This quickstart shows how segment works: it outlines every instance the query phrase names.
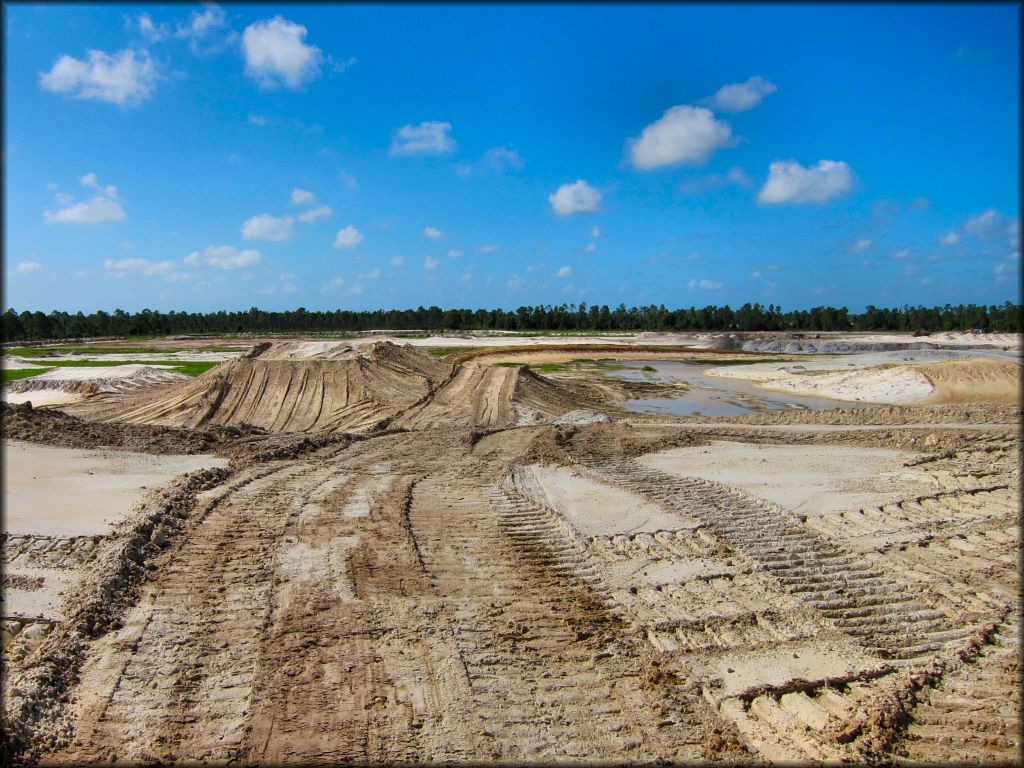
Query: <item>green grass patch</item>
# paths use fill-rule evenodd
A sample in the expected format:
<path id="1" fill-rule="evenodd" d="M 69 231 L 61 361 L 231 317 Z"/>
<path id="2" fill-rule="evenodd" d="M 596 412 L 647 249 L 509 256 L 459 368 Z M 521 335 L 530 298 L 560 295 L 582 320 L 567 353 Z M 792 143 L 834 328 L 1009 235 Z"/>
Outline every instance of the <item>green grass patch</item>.
<path id="1" fill-rule="evenodd" d="M 178 352 L 200 352 L 204 351 L 221 352 L 244 352 L 250 348 L 246 346 L 231 347 L 215 346 L 191 347 L 109 347 L 57 345 L 41 347 L 15 347 L 3 351 L 3 355 L 27 358 L 37 358 L 63 354 L 76 354 L 93 357 L 111 354 L 170 354 Z"/>
<path id="2" fill-rule="evenodd" d="M 569 369 L 569 365 L 565 363 L 528 363 L 506 362 L 497 362 L 492 365 L 509 368 L 524 367 L 539 373 L 550 373 L 563 372 Z"/>
<path id="3" fill-rule="evenodd" d="M 37 375 L 44 372 L 47 369 L 15 369 L 11 370 L 7 369 L 2 369 L 2 383 L 5 384 L 17 380 Z"/>
<path id="4" fill-rule="evenodd" d="M 480 346 L 464 346 L 460 347 L 444 346 L 436 347 L 432 346 L 417 347 L 430 354 L 438 357 L 442 357 L 474 351 L 483 348 Z"/>
<path id="5" fill-rule="evenodd" d="M 656 372 L 655 368 L 649 365 L 644 365 L 641 369 L 641 371 L 646 372 Z"/>
<path id="6" fill-rule="evenodd" d="M 120 361 L 98 360 L 49 361 L 41 360 L 35 364 L 45 367 L 41 369 L 29 369 L 3 370 L 5 382 L 38 374 L 52 368 L 67 367 L 114 367 L 122 365 L 153 365 L 165 367 L 194 377 L 220 364 L 218 362 L 202 361 L 186 361 L 173 363 L 165 361 Z"/>

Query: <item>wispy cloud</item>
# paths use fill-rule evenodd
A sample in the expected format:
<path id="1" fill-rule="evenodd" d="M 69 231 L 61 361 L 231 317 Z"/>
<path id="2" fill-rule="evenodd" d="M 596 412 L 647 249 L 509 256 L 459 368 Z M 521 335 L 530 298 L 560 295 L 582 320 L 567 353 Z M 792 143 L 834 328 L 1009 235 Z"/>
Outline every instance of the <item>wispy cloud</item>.
<path id="1" fill-rule="evenodd" d="M 40 73 L 40 86 L 46 90 L 79 99 L 100 101 L 125 106 L 136 106 L 150 97 L 154 90 L 158 76 L 156 66 L 146 51 L 124 50 L 114 54 L 108 54 L 100 50 L 89 50 L 85 61 L 67 55 L 61 56 L 48 72 Z"/>
<path id="2" fill-rule="evenodd" d="M 321 219 L 329 217 L 332 215 L 332 209 L 328 206 L 324 205 L 308 210 L 298 215 L 298 219 L 305 223 L 312 223 Z"/>
<path id="3" fill-rule="evenodd" d="M 458 146 L 450 134 L 452 126 L 449 122 L 429 121 L 414 125 L 410 124 L 398 129 L 393 136 L 390 152 L 393 156 L 433 155 L 441 155 L 453 153 Z"/>
<path id="4" fill-rule="evenodd" d="M 687 289 L 716 290 L 723 288 L 723 283 L 706 279 L 701 279 L 691 278 L 687 284 Z"/>
<path id="5" fill-rule="evenodd" d="M 211 246 L 201 251 L 194 251 L 185 258 L 185 263 L 191 266 L 206 266 L 221 269 L 236 269 L 250 267 L 258 263 L 261 258 L 259 251 L 252 249 L 239 250 L 233 246 Z"/>
<path id="6" fill-rule="evenodd" d="M 353 225 L 349 225 L 338 231 L 334 242 L 333 247 L 337 249 L 352 249 L 359 245 L 363 239 L 363 235 Z"/>
<path id="7" fill-rule="evenodd" d="M 758 106 L 765 97 L 777 91 L 777 86 L 773 83 L 760 76 L 755 76 L 743 83 L 739 83 L 722 86 L 708 102 L 715 110 L 734 113 L 745 111 Z"/>
<path id="8" fill-rule="evenodd" d="M 268 214 L 260 214 L 245 221 L 242 226 L 241 231 L 243 238 L 247 240 L 282 241 L 290 239 L 292 235 L 294 221 L 291 216 L 281 217 L 274 217 Z"/>
<path id="9" fill-rule="evenodd" d="M 64 207 L 54 211 L 48 209 L 44 211 L 43 220 L 49 224 L 81 224 L 92 225 L 126 219 L 126 213 L 119 199 L 117 188 L 112 185 L 100 186 L 95 173 L 86 173 L 80 180 L 81 185 L 94 191 L 94 197 L 87 202 L 75 203 L 73 197 L 65 193 L 57 193 L 56 198 L 58 203 Z"/>
<path id="10" fill-rule="evenodd" d="M 525 163 L 517 151 L 504 147 L 494 147 L 487 150 L 479 160 L 473 163 L 460 164 L 456 169 L 457 174 L 462 178 L 468 178 L 474 176 L 501 175 L 508 169 L 521 169 Z"/>

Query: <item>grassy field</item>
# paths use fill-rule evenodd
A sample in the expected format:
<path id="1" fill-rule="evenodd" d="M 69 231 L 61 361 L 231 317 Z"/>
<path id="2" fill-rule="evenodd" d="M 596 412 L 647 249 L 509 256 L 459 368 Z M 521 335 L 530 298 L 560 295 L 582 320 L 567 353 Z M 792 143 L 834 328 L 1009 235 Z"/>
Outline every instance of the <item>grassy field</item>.
<path id="1" fill-rule="evenodd" d="M 122 365 L 157 365 L 195 377 L 216 366 L 218 362 L 199 362 L 187 361 L 171 364 L 165 361 L 134 361 L 130 362 L 101 360 L 76 360 L 72 361 L 40 361 L 36 363 L 40 368 L 2 370 L 2 382 L 5 383 L 37 375 L 53 368 L 62 367 L 112 367 Z"/>

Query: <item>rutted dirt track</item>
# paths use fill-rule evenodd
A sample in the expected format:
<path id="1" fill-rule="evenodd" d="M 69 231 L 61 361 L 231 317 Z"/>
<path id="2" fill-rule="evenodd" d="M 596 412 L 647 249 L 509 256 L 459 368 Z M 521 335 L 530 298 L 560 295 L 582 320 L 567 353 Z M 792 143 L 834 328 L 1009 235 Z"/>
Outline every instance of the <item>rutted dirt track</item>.
<path id="1" fill-rule="evenodd" d="M 349 440 L 299 445 L 280 454 L 236 451 L 233 467 L 190 500 L 179 525 L 142 565 L 145 571 L 122 616 L 78 628 L 87 640 L 63 698 L 54 682 L 32 672 L 55 662 L 66 646 L 45 641 L 6 674 L 20 695 L 42 703 L 30 712 L 9 701 L 5 713 L 29 739 L 27 755 L 52 764 L 165 762 L 260 763 L 787 761 L 1015 761 L 1019 759 L 1018 572 L 1019 441 L 1016 424 L 936 430 L 929 450 L 909 454 L 903 469 L 935 489 L 825 515 L 805 515 L 725 484 L 653 469 L 641 460 L 646 453 L 674 446 L 704 446 L 710 435 L 668 425 L 511 426 L 533 413 L 548 418 L 596 402 L 587 386 L 562 385 L 516 369 L 452 367 L 415 354 L 401 365 L 421 372 L 400 403 L 363 418 L 387 429 Z M 326 362 L 300 361 L 288 375 L 289 416 L 265 412 L 272 390 L 262 388 L 257 358 L 241 361 L 233 375 L 131 406 L 132 421 L 193 426 L 192 419 L 281 430 L 342 425 L 309 396 L 309 370 Z M 749 425 L 724 439 L 894 447 L 900 440 L 884 432 L 771 432 Z M 359 402 L 388 400 L 376 387 L 388 378 L 357 358 L 342 382 L 335 416 Z M 137 524 L 89 547 L 89 563 L 105 563 Z M 130 594 L 128 588 L 97 570 L 99 587 Z M 115 423 L 114 400 L 98 403 L 93 414 Z M 603 510 L 571 501 L 575 492 L 606 500 Z M 5 558 L 32 549 L 22 540 L 5 544 Z"/>

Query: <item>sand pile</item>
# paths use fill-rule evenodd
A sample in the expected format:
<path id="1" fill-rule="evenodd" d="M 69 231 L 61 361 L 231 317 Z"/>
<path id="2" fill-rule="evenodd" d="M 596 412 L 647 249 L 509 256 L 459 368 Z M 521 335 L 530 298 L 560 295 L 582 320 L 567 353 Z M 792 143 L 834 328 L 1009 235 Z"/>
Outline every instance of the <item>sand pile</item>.
<path id="1" fill-rule="evenodd" d="M 100 393 L 122 392 L 171 383 L 187 381 L 189 376 L 171 369 L 155 366 L 134 364 L 117 366 L 56 367 L 34 377 L 13 381 L 5 388 L 4 400 L 11 403 L 31 402 L 37 406 L 70 403 Z"/>
<path id="2" fill-rule="evenodd" d="M 556 383 L 522 369 L 457 366 L 407 346 L 397 346 L 388 342 L 355 346 L 333 342 L 286 342 L 259 345 L 246 357 L 227 362 L 183 386 L 132 398 L 131 404 L 115 397 L 68 408 L 72 412 L 89 419 L 192 428 L 219 426 L 249 426 L 272 432 L 366 431 L 391 427 L 419 429 L 441 426 L 512 426 L 520 421 L 520 410 L 524 407 L 549 419 L 578 408 L 596 404 L 594 394 L 570 383 Z"/>
<path id="3" fill-rule="evenodd" d="M 1014 362 L 980 359 L 950 360 L 917 364 L 894 364 L 869 365 L 842 370 L 827 370 L 827 362 L 805 366 L 766 364 L 713 368 L 706 372 L 708 376 L 742 379 L 755 382 L 761 388 L 801 395 L 813 395 L 841 400 L 883 404 L 983 402 L 988 403 L 1016 403 L 1020 397 L 1021 366 Z"/>
<path id="4" fill-rule="evenodd" d="M 930 402 L 941 403 L 956 403 L 977 402 L 1010 404 L 1020 402 L 1022 366 L 1007 362 L 979 359 L 926 364 L 915 366 L 918 371 L 929 379 L 935 390 Z"/>

